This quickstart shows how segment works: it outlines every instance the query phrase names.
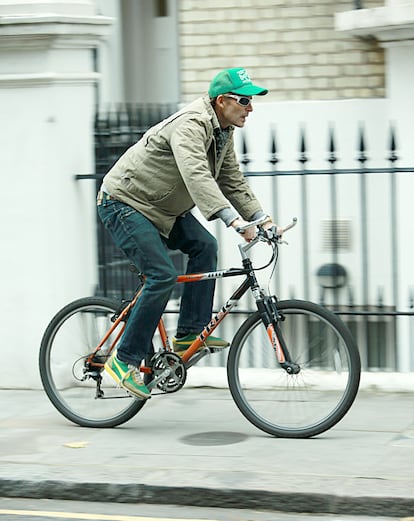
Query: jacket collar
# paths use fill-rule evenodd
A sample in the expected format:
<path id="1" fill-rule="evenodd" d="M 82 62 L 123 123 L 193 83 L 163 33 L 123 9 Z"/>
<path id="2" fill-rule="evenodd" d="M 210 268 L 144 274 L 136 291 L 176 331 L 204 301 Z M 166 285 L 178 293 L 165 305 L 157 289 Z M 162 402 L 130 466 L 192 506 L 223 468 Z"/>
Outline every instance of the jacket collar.
<path id="1" fill-rule="evenodd" d="M 213 128 L 213 130 L 217 128 L 221 130 L 220 124 L 217 116 L 215 111 L 210 102 L 210 98 L 208 95 L 204 95 L 202 99 L 204 103 L 206 110 L 210 117 L 212 122 Z M 229 128 L 230 134 L 234 131 L 234 127 L 230 126 Z"/>

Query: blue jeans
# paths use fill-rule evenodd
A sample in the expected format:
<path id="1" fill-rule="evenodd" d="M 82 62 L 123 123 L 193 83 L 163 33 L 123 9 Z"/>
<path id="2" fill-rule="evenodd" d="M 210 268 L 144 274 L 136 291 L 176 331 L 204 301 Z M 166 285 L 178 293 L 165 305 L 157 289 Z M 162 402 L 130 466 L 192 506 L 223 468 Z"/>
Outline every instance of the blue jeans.
<path id="1" fill-rule="evenodd" d="M 162 237 L 157 229 L 144 215 L 125 204 L 115 200 L 108 200 L 98 207 L 98 214 L 111 235 L 115 243 L 125 254 L 128 258 L 146 277 L 144 288 L 140 298 L 131 313 L 118 349 L 119 360 L 138 366 L 148 353 L 152 353 L 152 339 L 161 316 L 167 304 L 176 282 L 177 272 L 168 254 L 168 249 L 179 250 L 188 255 L 187 273 L 215 271 L 217 267 L 217 241 L 190 212 L 182 217 L 178 217 L 168 239 Z M 214 279 L 200 282 L 186 283 L 181 301 L 177 331 L 197 333 L 211 320 L 215 284 Z"/>

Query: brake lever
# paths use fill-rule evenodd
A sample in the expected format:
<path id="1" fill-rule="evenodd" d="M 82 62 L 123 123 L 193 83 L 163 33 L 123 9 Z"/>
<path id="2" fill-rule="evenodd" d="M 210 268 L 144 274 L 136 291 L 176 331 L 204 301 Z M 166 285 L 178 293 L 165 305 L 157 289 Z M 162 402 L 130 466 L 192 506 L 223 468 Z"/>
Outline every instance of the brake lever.
<path id="1" fill-rule="evenodd" d="M 259 233 L 262 238 L 262 240 L 269 243 L 274 242 L 278 243 L 279 244 L 288 244 L 287 240 L 282 239 L 282 235 L 278 234 L 277 231 L 277 226 L 273 225 L 271 228 L 265 229 L 261 226 L 259 228 Z"/>
<path id="2" fill-rule="evenodd" d="M 294 227 L 297 223 L 297 219 L 295 216 L 292 220 L 292 222 L 283 228 L 282 229 L 282 234 Z M 279 244 L 284 244 L 288 245 L 289 244 L 286 240 L 282 239 L 282 235 L 275 234 L 275 241 Z M 264 231 L 267 233 L 273 228 L 277 228 L 276 224 L 269 229 Z"/>

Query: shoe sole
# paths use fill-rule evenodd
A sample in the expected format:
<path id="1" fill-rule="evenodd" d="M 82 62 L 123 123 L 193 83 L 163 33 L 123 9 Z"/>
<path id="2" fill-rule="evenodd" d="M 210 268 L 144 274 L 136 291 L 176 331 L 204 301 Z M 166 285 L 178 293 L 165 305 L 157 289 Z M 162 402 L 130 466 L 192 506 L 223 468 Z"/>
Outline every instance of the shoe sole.
<path id="1" fill-rule="evenodd" d="M 109 365 L 105 364 L 104 368 L 105 368 L 106 372 L 118 383 L 118 385 L 131 394 L 138 398 L 144 399 L 148 399 L 152 396 L 149 394 L 147 394 L 138 390 L 132 390 L 125 386 L 118 376 L 112 369 Z"/>

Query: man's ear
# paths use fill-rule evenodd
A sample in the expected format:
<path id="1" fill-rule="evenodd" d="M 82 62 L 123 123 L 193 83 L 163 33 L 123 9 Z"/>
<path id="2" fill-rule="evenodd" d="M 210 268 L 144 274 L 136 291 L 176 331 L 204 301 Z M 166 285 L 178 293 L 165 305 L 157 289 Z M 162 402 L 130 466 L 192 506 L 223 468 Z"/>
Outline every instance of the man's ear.
<path id="1" fill-rule="evenodd" d="M 225 98 L 224 95 L 221 94 L 216 97 L 216 105 L 221 106 L 219 107 L 223 107 Z"/>

